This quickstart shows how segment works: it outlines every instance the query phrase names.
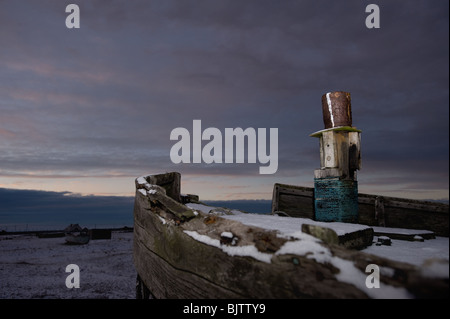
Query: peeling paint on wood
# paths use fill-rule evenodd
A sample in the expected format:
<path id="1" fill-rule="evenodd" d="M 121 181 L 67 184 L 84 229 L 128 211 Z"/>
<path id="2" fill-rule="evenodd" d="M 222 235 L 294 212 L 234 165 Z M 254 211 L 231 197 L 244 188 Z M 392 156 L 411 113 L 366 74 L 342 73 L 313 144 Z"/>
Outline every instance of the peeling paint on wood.
<path id="1" fill-rule="evenodd" d="M 355 223 L 358 221 L 358 195 L 357 182 L 352 180 L 343 180 L 339 178 L 325 178 L 317 179 L 314 180 L 315 190 L 315 220 L 320 221 L 331 221 Z"/>

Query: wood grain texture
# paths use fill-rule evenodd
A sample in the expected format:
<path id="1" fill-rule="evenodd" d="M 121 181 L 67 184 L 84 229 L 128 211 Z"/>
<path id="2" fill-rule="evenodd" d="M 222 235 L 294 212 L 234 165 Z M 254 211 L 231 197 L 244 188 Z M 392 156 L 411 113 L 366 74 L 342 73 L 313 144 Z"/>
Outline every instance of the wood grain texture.
<path id="1" fill-rule="evenodd" d="M 186 206 L 175 204 L 160 193 L 145 195 L 136 190 L 134 212 L 134 263 L 140 279 L 156 298 L 367 298 L 368 294 L 361 286 L 340 280 L 340 270 L 328 262 L 318 262 L 307 254 L 275 254 L 286 242 L 299 239 L 280 238 L 275 231 L 245 225 L 240 222 L 189 210 Z M 373 263 L 393 270 L 381 278 L 382 283 L 404 288 L 416 296 L 432 297 L 437 293 L 448 293 L 448 281 L 424 278 L 417 267 L 364 253 L 337 245 L 321 244 L 333 257 L 351 264 L 365 276 L 365 269 L 368 264 Z M 223 232 L 230 232 L 238 239 L 235 245 L 239 246 L 254 245 L 260 253 L 271 254 L 270 263 L 258 260 L 249 256 L 231 256 L 221 249 L 197 240 L 185 232 L 194 231 L 200 235 L 208 236 L 212 240 L 220 241 Z M 231 241 L 220 245 L 233 245 Z M 180 213 L 185 218 L 179 218 Z"/>
<path id="2" fill-rule="evenodd" d="M 436 235 L 449 237 L 449 205 L 436 202 L 416 200 L 374 195 L 358 193 L 358 223 L 370 226 L 376 226 L 383 225 L 387 227 L 427 230 L 433 231 Z M 314 219 L 314 188 L 308 187 L 303 187 L 274 183 L 272 206 L 272 213 L 278 211 L 282 211 L 293 217 L 301 217 Z M 376 203 L 377 197 L 383 199 L 383 214 L 377 214 L 377 207 Z"/>

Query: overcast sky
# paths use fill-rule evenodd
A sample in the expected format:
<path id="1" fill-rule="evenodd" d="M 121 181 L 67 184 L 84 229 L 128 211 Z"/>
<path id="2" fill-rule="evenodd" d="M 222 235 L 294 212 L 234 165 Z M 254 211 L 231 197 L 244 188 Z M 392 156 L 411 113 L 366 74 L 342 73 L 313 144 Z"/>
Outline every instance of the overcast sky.
<path id="1" fill-rule="evenodd" d="M 358 0 L 335 1 L 313 0 L 179 0 L 115 1 L 93 0 L 51 1 L 0 0 L 0 187 L 109 195 L 134 195 L 134 178 L 145 174 L 175 171 L 182 172 L 182 192 L 199 194 L 201 199 L 271 199 L 274 182 L 312 187 L 314 178 L 313 171 L 320 166 L 318 140 L 308 135 L 323 128 L 321 96 L 330 91 L 348 91 L 352 97 L 353 125 L 362 130 L 362 169 L 358 174 L 360 192 L 402 197 L 435 199 L 448 198 L 449 169 L 449 2 L 445 0 Z M 259 175 L 259 164 L 173 164 L 170 158 L 170 150 L 175 142 L 169 139 L 173 128 L 182 127 L 192 131 L 193 119 L 201 119 L 203 128 L 214 127 L 224 132 L 225 128 L 278 128 L 278 172 L 270 175 Z M 381 29 L 367 29 L 365 6 L 374 2 L 380 7 Z M 80 29 L 66 29 L 66 6 L 70 3 L 79 4 L 80 14 Z"/>

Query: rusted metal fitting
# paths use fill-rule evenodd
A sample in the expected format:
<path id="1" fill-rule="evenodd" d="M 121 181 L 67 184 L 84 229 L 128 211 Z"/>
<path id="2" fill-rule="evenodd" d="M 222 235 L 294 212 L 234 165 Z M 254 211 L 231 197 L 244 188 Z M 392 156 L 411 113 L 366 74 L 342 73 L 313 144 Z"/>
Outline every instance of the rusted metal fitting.
<path id="1" fill-rule="evenodd" d="M 351 101 L 350 93 L 339 91 L 326 93 L 322 97 L 323 121 L 324 121 L 325 129 L 333 128 L 343 126 L 352 126 Z"/>

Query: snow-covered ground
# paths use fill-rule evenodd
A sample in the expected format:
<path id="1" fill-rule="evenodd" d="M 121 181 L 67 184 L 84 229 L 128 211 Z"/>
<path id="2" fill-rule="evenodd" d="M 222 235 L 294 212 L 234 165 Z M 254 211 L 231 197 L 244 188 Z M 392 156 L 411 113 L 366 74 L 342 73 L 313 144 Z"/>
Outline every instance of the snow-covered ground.
<path id="1" fill-rule="evenodd" d="M 0 299 L 32 298 L 60 298 L 67 299 L 74 298 L 105 299 L 109 298 L 120 299 L 135 298 L 136 273 L 133 262 L 132 250 L 133 232 L 113 232 L 111 240 L 91 240 L 87 245 L 66 245 L 64 237 L 58 238 L 38 238 L 33 235 L 11 235 L 0 236 Z M 66 288 L 66 278 L 73 275 L 65 269 L 70 264 L 76 264 L 79 268 L 80 288 Z"/>
<path id="2" fill-rule="evenodd" d="M 133 232 L 112 232 L 112 240 L 92 240 L 86 245 L 75 246 L 65 245 L 65 238 L 56 238 L 40 239 L 33 235 L 8 235 L 0 236 L 0 299 L 11 298 L 15 299 L 26 298 L 86 298 L 90 299 L 101 298 L 109 298 L 124 299 L 135 298 L 135 292 L 136 272 L 134 267 L 132 250 L 133 240 Z M 439 258 L 447 262 L 444 269 L 428 269 L 433 277 L 440 276 L 448 278 L 449 238 L 438 237 L 422 242 L 418 241 L 392 240 L 391 246 L 379 246 L 373 245 L 364 249 L 365 252 L 416 265 L 420 267 L 429 259 Z M 301 233 L 301 225 L 304 221 L 299 218 L 291 218 L 269 215 L 243 214 L 237 211 L 233 211 L 234 215 L 223 215 L 223 217 L 235 220 L 247 224 L 270 229 L 277 229 L 283 235 L 301 239 L 309 235 Z M 80 288 L 66 288 L 66 278 L 72 274 L 65 271 L 69 263 L 78 265 L 80 272 Z M 346 233 L 348 225 L 336 222 L 333 226 L 337 233 Z M 189 204 L 193 209 L 202 210 L 207 214 L 212 207 Z M 294 248 L 296 253 L 303 246 L 294 241 L 292 245 L 283 249 Z M 313 245 L 317 239 L 302 242 Z M 231 250 L 232 255 L 242 255 Z"/>

